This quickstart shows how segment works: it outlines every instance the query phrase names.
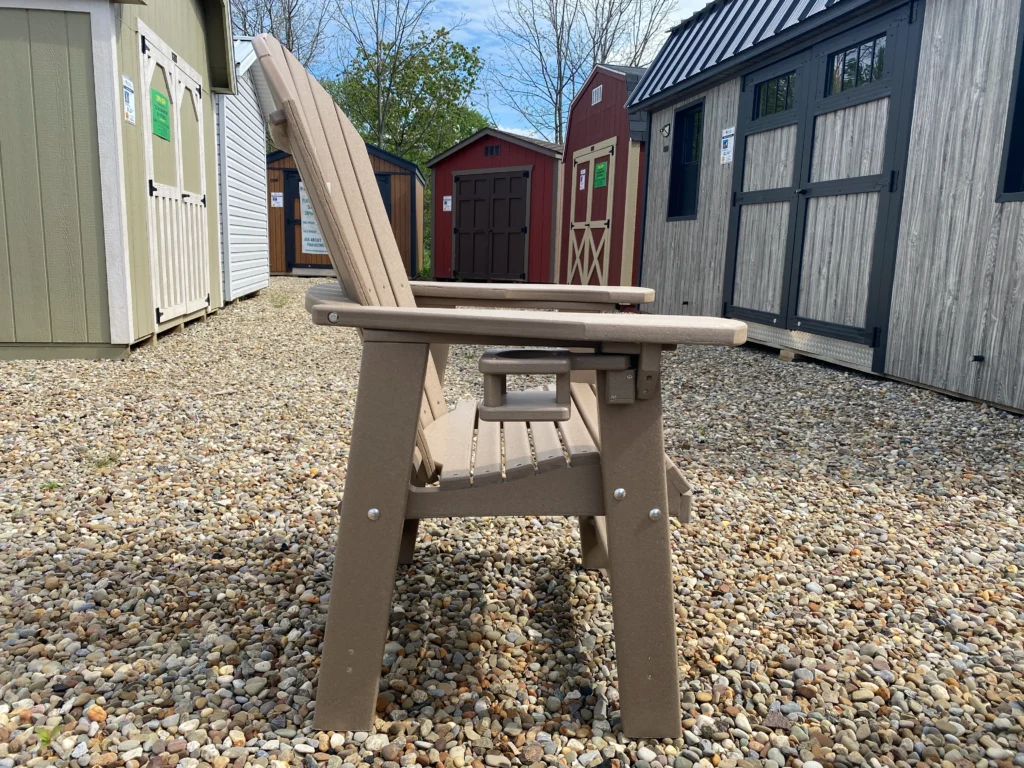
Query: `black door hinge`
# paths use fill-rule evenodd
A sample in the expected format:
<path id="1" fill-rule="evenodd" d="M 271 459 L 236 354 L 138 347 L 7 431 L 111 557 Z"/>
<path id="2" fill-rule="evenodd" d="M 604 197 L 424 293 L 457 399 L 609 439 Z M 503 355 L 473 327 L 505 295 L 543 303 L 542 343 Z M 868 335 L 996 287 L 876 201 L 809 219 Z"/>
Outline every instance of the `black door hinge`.
<path id="1" fill-rule="evenodd" d="M 149 47 L 145 35 L 141 35 L 141 50 L 143 54 L 147 53 Z"/>
<path id="2" fill-rule="evenodd" d="M 456 176 L 453 179 L 454 182 L 458 182 L 460 177 Z"/>
<path id="3" fill-rule="evenodd" d="M 202 96 L 202 86 L 200 85 L 201 86 L 197 86 L 197 95 L 200 100 L 201 100 Z"/>
<path id="4" fill-rule="evenodd" d="M 204 207 L 206 207 L 207 203 L 206 195 L 204 194 L 201 199 L 201 202 Z"/>
<path id="5" fill-rule="evenodd" d="M 529 229 L 525 226 L 521 228 L 521 233 L 527 233 L 527 229 Z"/>
<path id="6" fill-rule="evenodd" d="M 614 155 L 615 147 L 614 146 L 609 148 L 609 155 Z"/>
<path id="7" fill-rule="evenodd" d="M 737 192 L 733 190 L 732 194 L 732 198 L 731 203 L 732 207 L 735 207 L 737 203 Z"/>
<path id="8" fill-rule="evenodd" d="M 528 178 L 529 178 L 530 174 L 530 172 L 528 171 L 524 171 L 523 173 L 523 177 Z"/>
<path id="9" fill-rule="evenodd" d="M 456 234 L 460 233 L 459 232 L 459 229 L 456 227 L 453 228 L 453 233 Z"/>
<path id="10" fill-rule="evenodd" d="M 155 185 L 152 179 L 149 179 L 148 182 L 149 192 L 149 196 L 154 196 L 156 189 Z"/>
<path id="11" fill-rule="evenodd" d="M 206 297 L 206 304 L 208 308 L 211 304 L 211 300 L 209 292 Z"/>
<path id="12" fill-rule="evenodd" d="M 159 325 L 161 321 L 162 315 L 162 311 L 158 308 L 157 307 L 155 311 L 156 319 L 156 323 Z"/>
<path id="13" fill-rule="evenodd" d="M 892 170 L 890 176 L 889 190 L 891 194 L 892 193 L 896 192 L 898 187 L 898 179 L 899 175 L 897 170 Z"/>

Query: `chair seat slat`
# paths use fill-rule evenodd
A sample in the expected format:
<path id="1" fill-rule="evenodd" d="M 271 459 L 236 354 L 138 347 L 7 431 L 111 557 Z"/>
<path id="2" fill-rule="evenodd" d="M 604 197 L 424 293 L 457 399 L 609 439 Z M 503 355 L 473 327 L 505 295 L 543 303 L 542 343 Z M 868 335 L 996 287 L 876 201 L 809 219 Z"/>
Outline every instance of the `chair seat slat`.
<path id="1" fill-rule="evenodd" d="M 558 431 L 554 423 L 550 422 L 531 422 L 530 427 L 533 437 L 538 471 L 545 472 L 567 467 L 563 447 L 560 441 Z"/>
<path id="2" fill-rule="evenodd" d="M 504 439 L 504 463 L 506 480 L 513 480 L 534 474 L 534 464 L 526 422 L 507 422 L 503 423 Z"/>
<path id="3" fill-rule="evenodd" d="M 472 400 L 465 400 L 457 403 L 456 408 L 447 415 L 433 424 L 428 432 L 432 452 L 441 457 L 442 465 L 440 484 L 441 488 L 446 490 L 470 487 L 473 443 L 476 414 L 476 402 Z"/>
<path id="4" fill-rule="evenodd" d="M 473 474 L 473 485 L 478 486 L 502 481 L 501 451 L 501 426 L 499 422 L 490 422 L 480 421 L 478 425 Z"/>

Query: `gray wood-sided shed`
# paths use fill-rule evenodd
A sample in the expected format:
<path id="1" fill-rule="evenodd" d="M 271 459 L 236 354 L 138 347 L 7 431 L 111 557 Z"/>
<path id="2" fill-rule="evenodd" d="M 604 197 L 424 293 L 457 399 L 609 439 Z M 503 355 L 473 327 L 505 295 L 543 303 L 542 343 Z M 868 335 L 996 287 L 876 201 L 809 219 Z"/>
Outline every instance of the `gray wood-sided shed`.
<path id="1" fill-rule="evenodd" d="M 715 0 L 675 29 L 629 100 L 630 111 L 648 111 L 650 141 L 640 282 L 658 291 L 654 312 L 727 316 L 746 320 L 753 341 L 1016 409 L 1024 409 L 1024 98 L 1021 94 L 1022 0 Z"/>

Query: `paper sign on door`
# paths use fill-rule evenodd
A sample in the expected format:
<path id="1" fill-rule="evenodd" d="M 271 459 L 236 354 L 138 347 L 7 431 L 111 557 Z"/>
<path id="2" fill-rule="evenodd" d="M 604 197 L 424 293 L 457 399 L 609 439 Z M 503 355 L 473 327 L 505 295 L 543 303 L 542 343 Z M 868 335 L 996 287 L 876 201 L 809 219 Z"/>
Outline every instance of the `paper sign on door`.
<path id="1" fill-rule="evenodd" d="M 733 162 L 734 154 L 735 132 L 735 127 L 731 127 L 723 130 L 721 144 L 721 164 L 729 164 Z"/>
<path id="2" fill-rule="evenodd" d="M 327 255 L 328 251 L 324 242 L 321 231 L 316 220 L 312 205 L 304 185 L 300 180 L 299 185 L 301 217 L 302 253 L 316 255 Z"/>
<path id="3" fill-rule="evenodd" d="M 579 178 L 579 190 L 583 192 L 586 188 L 586 166 L 580 167 Z"/>
<path id="4" fill-rule="evenodd" d="M 283 192 L 271 192 L 271 207 L 276 208 L 283 208 Z"/>
<path id="5" fill-rule="evenodd" d="M 136 125 L 135 96 L 134 85 L 132 79 L 124 75 L 122 76 L 123 84 L 123 95 L 124 121 L 132 125 Z"/>
<path id="6" fill-rule="evenodd" d="M 443 212 L 450 212 L 452 209 L 452 195 L 444 195 L 443 198 Z"/>

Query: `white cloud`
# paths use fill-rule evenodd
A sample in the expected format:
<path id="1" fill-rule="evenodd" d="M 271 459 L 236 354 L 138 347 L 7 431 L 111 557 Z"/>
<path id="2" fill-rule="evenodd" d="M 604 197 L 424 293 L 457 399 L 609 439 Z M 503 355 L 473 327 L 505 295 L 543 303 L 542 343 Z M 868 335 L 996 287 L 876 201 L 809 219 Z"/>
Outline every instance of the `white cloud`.
<path id="1" fill-rule="evenodd" d="M 499 125 L 498 130 L 513 134 L 524 136 L 529 138 L 542 139 L 546 139 L 543 135 L 537 131 L 532 129 L 522 128 L 510 126 Z"/>

